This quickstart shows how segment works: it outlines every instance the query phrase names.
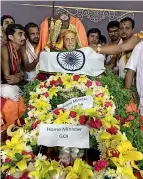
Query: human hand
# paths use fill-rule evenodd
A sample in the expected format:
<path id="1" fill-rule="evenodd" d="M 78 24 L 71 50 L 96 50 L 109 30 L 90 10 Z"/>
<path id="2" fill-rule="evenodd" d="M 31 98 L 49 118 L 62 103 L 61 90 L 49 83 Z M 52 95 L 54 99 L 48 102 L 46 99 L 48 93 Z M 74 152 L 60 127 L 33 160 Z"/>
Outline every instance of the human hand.
<path id="1" fill-rule="evenodd" d="M 131 98 L 134 100 L 136 99 L 136 96 L 134 92 L 132 91 L 130 91 Z"/>
<path id="2" fill-rule="evenodd" d="M 15 84 L 19 82 L 21 80 L 15 75 L 10 75 L 6 77 L 5 78 L 8 84 Z"/>

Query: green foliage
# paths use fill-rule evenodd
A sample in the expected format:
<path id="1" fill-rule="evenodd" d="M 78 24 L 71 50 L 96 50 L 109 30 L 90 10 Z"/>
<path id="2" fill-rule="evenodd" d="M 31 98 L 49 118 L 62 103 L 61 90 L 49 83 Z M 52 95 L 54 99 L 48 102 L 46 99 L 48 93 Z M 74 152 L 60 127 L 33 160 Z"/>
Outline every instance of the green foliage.
<path id="1" fill-rule="evenodd" d="M 73 90 L 69 92 L 59 92 L 58 91 L 57 96 L 53 96 L 52 100 L 50 101 L 52 108 L 53 109 L 57 108 L 57 105 L 64 103 L 68 100 L 72 98 L 81 97 L 85 95 L 86 94 L 83 94 L 80 90 L 76 89 Z"/>
<path id="2" fill-rule="evenodd" d="M 135 98 L 134 99 L 136 104 L 139 105 L 139 94 L 138 96 L 136 85 L 132 85 L 131 87 L 131 91 L 135 94 Z M 136 83 L 137 82 L 133 83 L 136 84 Z"/>
<path id="3" fill-rule="evenodd" d="M 115 164 L 110 160 L 109 163 L 109 167 L 112 169 L 116 170 L 117 168 Z"/>
<path id="4" fill-rule="evenodd" d="M 31 145 L 32 150 L 34 155 L 38 155 L 39 151 L 39 149 L 37 145 Z"/>
<path id="5" fill-rule="evenodd" d="M 94 148 L 97 149 L 97 146 L 98 144 L 95 136 L 91 136 L 90 134 L 89 138 L 90 144 L 90 148 Z"/>
<path id="6" fill-rule="evenodd" d="M 140 170 L 143 170 L 143 160 L 139 161 L 138 160 L 137 164 Z"/>
<path id="7" fill-rule="evenodd" d="M 30 92 L 32 92 L 36 91 L 36 88 L 39 83 L 40 85 L 40 81 L 39 80 L 35 80 L 30 82 L 26 85 L 25 84 L 24 91 L 23 98 L 26 105 L 27 106 L 29 102 L 30 96 Z"/>
<path id="8" fill-rule="evenodd" d="M 107 70 L 102 76 L 98 77 L 87 77 L 92 80 L 97 80 L 101 81 L 102 85 L 107 87 L 109 91 L 111 96 L 112 96 L 116 106 L 116 110 L 115 113 L 119 115 L 123 118 L 125 119 L 130 115 L 134 115 L 135 119 L 130 122 L 131 124 L 130 128 L 128 127 L 121 126 L 121 133 L 125 132 L 128 139 L 132 144 L 138 151 L 143 152 L 143 133 L 140 129 L 139 118 L 139 114 L 137 113 L 132 114 L 126 113 L 125 109 L 125 105 L 130 103 L 131 97 L 131 92 L 134 92 L 135 96 L 135 101 L 138 105 L 139 99 L 137 93 L 137 91 L 135 85 L 132 86 L 131 91 L 124 89 L 124 81 L 120 79 L 117 75 L 114 75 L 111 71 Z M 68 92 L 59 92 L 58 91 L 57 96 L 53 96 L 52 100 L 50 101 L 52 108 L 53 109 L 57 108 L 57 105 L 61 104 L 72 98 L 84 96 L 86 94 L 83 94 L 80 90 L 76 89 L 75 89 L 71 91 L 67 93 Z M 36 91 L 37 84 L 41 84 L 39 80 L 34 80 L 36 81 L 31 82 L 25 86 L 23 98 L 27 106 L 30 98 L 30 92 Z M 90 137 L 90 148 L 98 149 L 97 148 L 97 142 L 95 137 L 91 136 Z M 35 155 L 37 152 L 37 145 L 33 143 L 31 146 L 34 151 Z M 138 165 L 142 170 L 143 168 L 143 161 L 139 161 Z M 109 167 L 113 168 L 115 167 L 111 162 Z M 27 113 L 26 112 L 24 117 L 26 117 Z"/>
<path id="9" fill-rule="evenodd" d="M 1 173 L 1 179 L 5 179 L 5 175 L 7 175 L 5 173 Z"/>
<path id="10" fill-rule="evenodd" d="M 37 140 L 33 140 L 32 142 L 28 142 L 27 145 L 30 145 L 32 149 L 32 151 L 34 155 L 38 155 L 39 151 L 39 147 L 37 145 Z"/>
<path id="11" fill-rule="evenodd" d="M 17 160 L 18 161 L 22 160 L 22 155 L 18 153 L 15 153 L 15 157 Z"/>
<path id="12" fill-rule="evenodd" d="M 124 88 L 124 84 L 123 80 L 122 80 L 116 75 L 111 72 L 113 71 L 108 70 L 106 71 L 105 71 L 104 75 L 101 75 L 103 76 L 97 78 L 93 77 L 90 77 L 90 79 L 95 80 L 95 79 L 101 81 L 103 86 L 107 86 L 111 96 L 115 97 L 114 98 L 113 100 L 114 100 L 116 107 L 116 114 L 120 115 L 121 117 L 126 118 L 127 116 L 127 114 L 125 112 L 125 104 L 129 104 L 131 97 L 130 92 L 128 90 L 124 89 L 122 88 Z"/>
<path id="13" fill-rule="evenodd" d="M 141 131 L 138 127 L 137 129 L 136 124 L 133 128 L 133 123 L 130 128 L 124 127 L 121 128 L 121 131 L 126 133 L 126 135 L 128 139 L 132 144 L 136 149 L 137 147 L 137 150 L 143 153 L 143 139 L 142 141 L 143 137 L 143 131 Z"/>
<path id="14" fill-rule="evenodd" d="M 131 99 L 131 95 L 129 90 L 124 89 L 124 84 L 123 80 L 122 80 L 116 75 L 111 72 L 111 71 L 108 70 L 104 73 L 106 74 L 102 76 L 100 80 L 101 80 L 103 86 L 106 86 L 106 84 L 109 90 L 110 94 L 110 95 L 114 97 L 114 99 L 113 99 L 115 103 L 116 107 L 116 114 L 120 115 L 121 117 L 126 118 L 127 116 L 126 112 L 125 111 L 125 105 L 129 103 Z"/>
<path id="15" fill-rule="evenodd" d="M 134 114 L 135 119 L 131 121 L 130 122 L 131 126 L 130 127 L 126 127 L 122 126 L 121 128 L 121 132 L 125 132 L 128 139 L 137 150 L 138 151 L 143 153 L 143 131 L 140 130 L 140 123 L 139 119 L 140 121 L 139 114 L 137 113 Z M 141 161 L 139 161 L 138 164 L 139 168 L 143 170 L 143 160 Z"/>
<path id="16" fill-rule="evenodd" d="M 111 177 L 105 176 L 104 179 L 113 179 Z"/>

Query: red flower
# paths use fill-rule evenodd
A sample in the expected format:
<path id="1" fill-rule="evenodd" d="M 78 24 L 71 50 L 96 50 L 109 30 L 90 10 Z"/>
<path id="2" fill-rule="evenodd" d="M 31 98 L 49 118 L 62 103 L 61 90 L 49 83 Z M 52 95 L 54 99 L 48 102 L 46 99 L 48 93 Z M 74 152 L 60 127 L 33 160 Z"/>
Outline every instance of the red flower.
<path id="1" fill-rule="evenodd" d="M 94 82 L 96 83 L 96 86 L 102 86 L 102 83 L 99 81 Z"/>
<path id="2" fill-rule="evenodd" d="M 73 78 L 74 81 L 78 81 L 80 77 L 79 75 L 74 75 Z"/>
<path id="3" fill-rule="evenodd" d="M 45 82 L 44 85 L 40 85 L 40 88 L 47 88 L 47 86 Z"/>
<path id="4" fill-rule="evenodd" d="M 123 118 L 118 115 L 116 115 L 115 118 L 120 121 L 120 123 L 122 126 L 125 122 L 124 118 Z"/>
<path id="5" fill-rule="evenodd" d="M 57 108 L 53 110 L 54 114 L 59 115 L 60 114 L 60 110 L 64 111 L 63 108 Z"/>
<path id="6" fill-rule="evenodd" d="M 28 106 L 29 110 L 31 110 L 35 107 L 31 105 L 30 105 Z"/>
<path id="7" fill-rule="evenodd" d="M 140 116 L 140 121 L 142 124 L 143 120 L 143 116 Z"/>
<path id="8" fill-rule="evenodd" d="M 70 117 L 75 118 L 77 113 L 73 111 L 70 111 L 70 115 L 69 113 Z"/>
<path id="9" fill-rule="evenodd" d="M 13 161 L 9 158 L 6 158 L 4 162 L 5 163 L 9 163 Z"/>
<path id="10" fill-rule="evenodd" d="M 116 127 L 112 126 L 110 128 L 106 129 L 107 132 L 111 134 L 116 134 L 118 129 Z"/>
<path id="11" fill-rule="evenodd" d="M 143 124 L 140 128 L 141 131 L 143 131 Z"/>
<path id="12" fill-rule="evenodd" d="M 46 92 L 44 93 L 42 94 L 47 98 L 49 96 L 48 92 Z"/>
<path id="13" fill-rule="evenodd" d="M 41 81 L 45 81 L 47 77 L 47 74 L 41 73 L 40 73 L 36 76 L 36 80 L 37 79 Z"/>
<path id="14" fill-rule="evenodd" d="M 100 129 L 102 126 L 102 124 L 100 120 L 99 119 L 93 120 L 95 119 L 91 119 L 90 122 L 90 127 L 93 128 Z"/>
<path id="15" fill-rule="evenodd" d="M 111 153 L 113 158 L 114 157 L 119 158 L 120 153 L 117 151 L 112 151 Z"/>
<path id="16" fill-rule="evenodd" d="M 108 161 L 107 161 L 103 159 L 104 160 L 100 160 L 96 162 L 94 167 L 95 171 L 99 172 L 101 170 L 105 168 L 109 165 Z"/>
<path id="17" fill-rule="evenodd" d="M 57 81 L 56 81 L 58 85 L 64 84 L 63 83 L 60 77 L 59 77 Z"/>
<path id="18" fill-rule="evenodd" d="M 35 156 L 32 152 L 28 152 L 24 151 L 23 150 L 22 155 L 31 155 L 31 158 L 34 159 L 35 157 Z"/>
<path id="19" fill-rule="evenodd" d="M 87 88 L 88 87 L 92 86 L 92 81 L 88 80 L 86 84 Z"/>
<path id="20" fill-rule="evenodd" d="M 83 115 L 79 117 L 79 121 L 81 125 L 85 125 L 88 119 L 88 117 L 84 115 Z"/>
<path id="21" fill-rule="evenodd" d="M 7 179 L 16 179 L 13 177 L 14 176 L 8 175 L 4 178 Z"/>
<path id="22" fill-rule="evenodd" d="M 120 154 L 118 150 L 111 149 L 107 150 L 109 151 L 109 156 L 110 156 L 114 157 L 119 158 L 119 156 Z"/>
<path id="23" fill-rule="evenodd" d="M 28 176 L 28 172 L 26 172 L 18 179 L 30 179 Z"/>
<path id="24" fill-rule="evenodd" d="M 109 106 L 113 107 L 112 106 L 111 102 L 106 102 L 104 106 L 108 108 Z"/>
<path id="25" fill-rule="evenodd" d="M 127 119 L 125 120 L 127 121 L 131 121 L 135 119 L 133 115 L 129 115 Z"/>
<path id="26" fill-rule="evenodd" d="M 120 120 L 121 116 L 120 118 L 120 115 L 115 115 L 115 118 L 118 120 Z"/>
<path id="27" fill-rule="evenodd" d="M 104 95 L 104 93 L 103 93 L 96 94 L 96 97 L 100 97 L 98 96 L 103 97 Z"/>
<path id="28" fill-rule="evenodd" d="M 33 128 L 31 129 L 35 129 L 40 122 L 41 121 L 35 121 L 37 122 L 33 122 L 31 127 Z"/>
<path id="29" fill-rule="evenodd" d="M 52 87 L 57 85 L 57 81 L 53 80 L 51 81 L 50 82 L 50 86 L 52 86 Z"/>

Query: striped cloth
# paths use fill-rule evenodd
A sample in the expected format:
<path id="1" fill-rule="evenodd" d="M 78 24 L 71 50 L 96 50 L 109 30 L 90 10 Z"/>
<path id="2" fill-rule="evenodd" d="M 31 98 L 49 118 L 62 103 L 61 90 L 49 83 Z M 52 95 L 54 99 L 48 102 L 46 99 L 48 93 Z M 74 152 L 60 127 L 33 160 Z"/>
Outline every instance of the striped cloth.
<path id="1" fill-rule="evenodd" d="M 28 57 L 29 63 L 31 63 L 35 60 L 36 60 L 38 56 L 36 55 L 35 50 L 31 43 L 30 43 L 28 39 L 26 42 L 26 53 Z M 33 70 L 32 70 L 29 72 L 25 72 L 25 80 L 30 81 L 32 81 L 36 76 L 36 72 L 34 68 Z"/>

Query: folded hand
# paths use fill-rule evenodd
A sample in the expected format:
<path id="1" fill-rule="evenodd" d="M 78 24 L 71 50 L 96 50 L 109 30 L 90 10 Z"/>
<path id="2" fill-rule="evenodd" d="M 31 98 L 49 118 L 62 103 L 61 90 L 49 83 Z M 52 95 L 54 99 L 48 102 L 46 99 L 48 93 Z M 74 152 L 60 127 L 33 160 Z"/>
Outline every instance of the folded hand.
<path id="1" fill-rule="evenodd" d="M 8 84 L 15 84 L 19 82 L 21 80 L 15 75 L 10 75 L 6 77 L 5 78 Z"/>

